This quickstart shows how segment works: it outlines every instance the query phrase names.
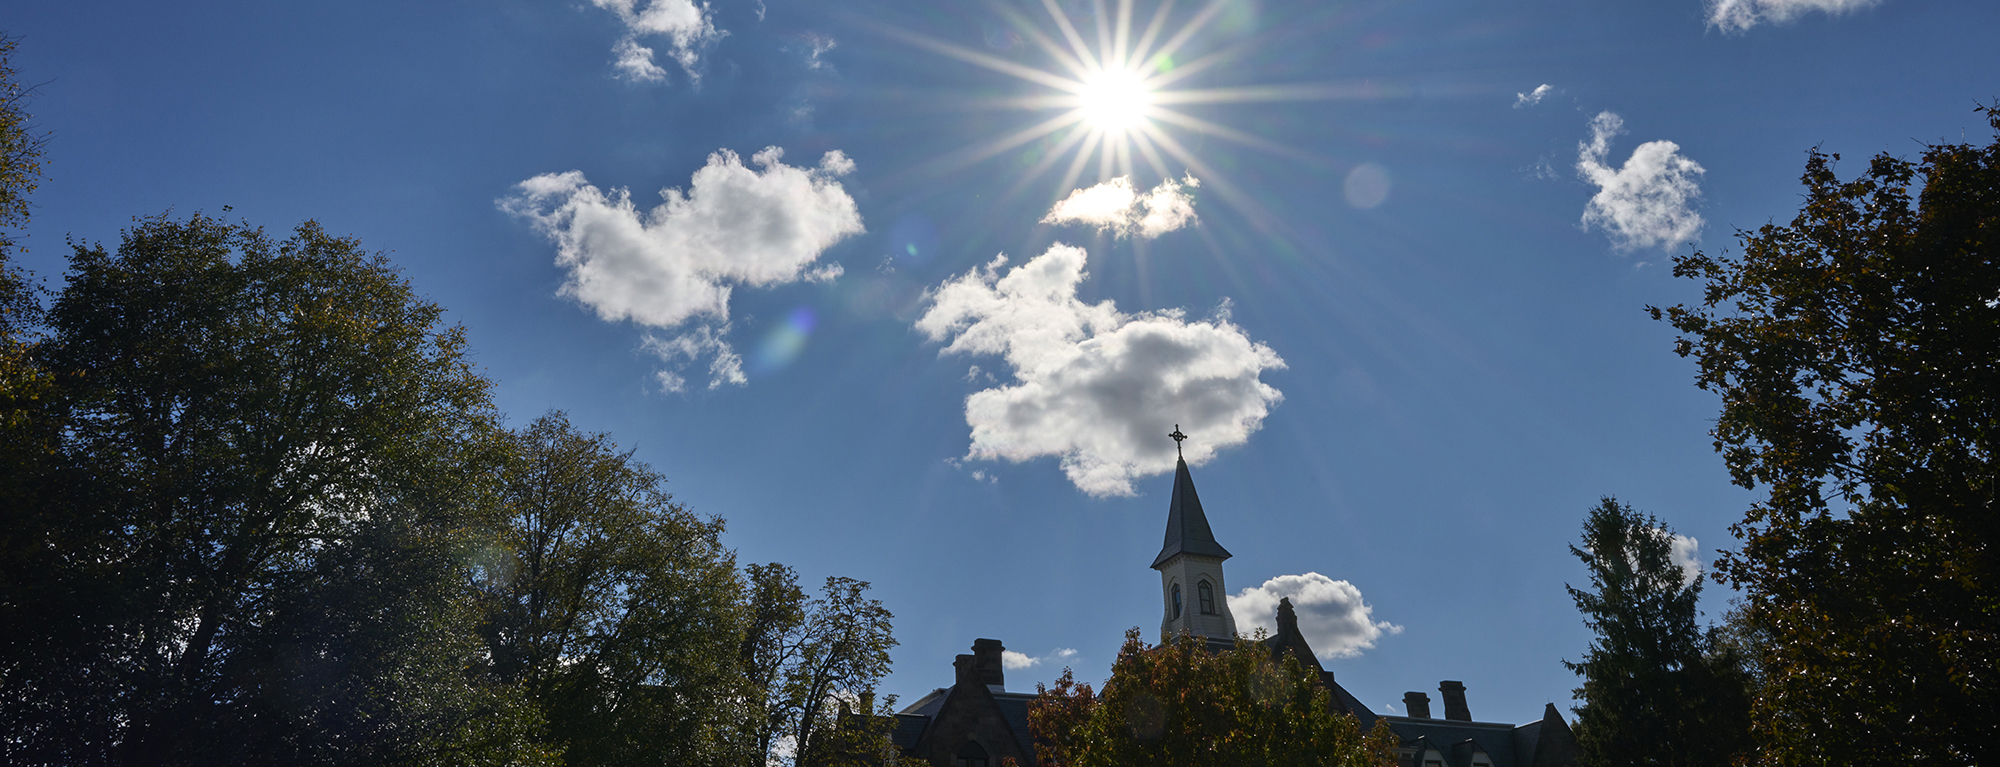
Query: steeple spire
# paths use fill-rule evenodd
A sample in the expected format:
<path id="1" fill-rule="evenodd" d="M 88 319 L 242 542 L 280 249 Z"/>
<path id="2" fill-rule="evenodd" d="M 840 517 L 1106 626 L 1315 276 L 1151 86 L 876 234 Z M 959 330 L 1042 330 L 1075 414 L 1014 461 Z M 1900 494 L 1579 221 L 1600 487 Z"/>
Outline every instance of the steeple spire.
<path id="1" fill-rule="evenodd" d="M 1233 556 L 1215 540 L 1199 499 L 1186 462 L 1178 459 L 1163 547 L 1152 566 L 1155 570 L 1172 557 L 1183 553 L 1225 559 Z"/>

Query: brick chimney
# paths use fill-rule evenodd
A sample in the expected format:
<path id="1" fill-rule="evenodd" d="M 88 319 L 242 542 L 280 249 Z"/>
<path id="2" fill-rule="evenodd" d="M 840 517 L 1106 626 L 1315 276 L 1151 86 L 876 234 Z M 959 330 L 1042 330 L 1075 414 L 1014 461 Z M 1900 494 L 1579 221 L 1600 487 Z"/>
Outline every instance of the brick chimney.
<path id="1" fill-rule="evenodd" d="M 1440 681 L 1440 688 L 1445 710 L 1445 716 L 1446 720 L 1471 721 L 1465 695 L 1465 687 L 1461 681 Z"/>
<path id="2" fill-rule="evenodd" d="M 968 654 L 956 655 L 954 662 L 955 677 L 954 686 L 964 686 L 983 685 L 978 669 L 976 656 Z"/>
<path id="3" fill-rule="evenodd" d="M 1428 719 L 1432 718 L 1430 710 L 1430 700 L 1426 693 L 1411 691 L 1404 694 L 1403 702 L 1408 716 L 1412 718 Z"/>
<path id="4" fill-rule="evenodd" d="M 983 684 L 987 685 L 994 692 L 1004 691 L 1004 664 L 1003 660 L 1004 646 L 1000 640 L 980 638 L 975 640 L 972 648 L 977 659 L 978 672 Z"/>
<path id="5" fill-rule="evenodd" d="M 875 694 L 871 689 L 860 694 L 859 706 L 861 714 L 865 716 L 872 716 L 875 712 Z"/>

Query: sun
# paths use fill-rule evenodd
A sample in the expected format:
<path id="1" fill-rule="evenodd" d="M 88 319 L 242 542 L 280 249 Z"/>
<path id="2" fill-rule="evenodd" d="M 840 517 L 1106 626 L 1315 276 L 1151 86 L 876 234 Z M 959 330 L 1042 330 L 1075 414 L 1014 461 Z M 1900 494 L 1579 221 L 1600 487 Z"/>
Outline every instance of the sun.
<path id="1" fill-rule="evenodd" d="M 1108 133 L 1120 133 L 1140 127 L 1146 117 L 1152 102 L 1152 91 L 1138 72 L 1120 69 L 1102 69 L 1086 78 L 1077 97 L 1077 104 L 1082 113 L 1083 120 L 1092 127 Z"/>
<path id="2" fill-rule="evenodd" d="M 1253 53 L 1256 43 L 1248 40 L 1196 55 L 1184 56 L 1189 42 L 1211 24 L 1232 0 L 1209 0 L 1169 30 L 1173 0 L 1162 0 L 1144 22 L 1134 10 L 1140 0 L 1115 0 L 1116 13 L 1107 10 L 1107 0 L 1094 0 L 1089 29 L 1081 29 L 1056 0 L 1039 3 L 1055 27 L 1053 36 L 1007 0 L 991 0 L 1019 36 L 1043 51 L 1052 66 L 1046 69 L 897 28 L 878 25 L 877 30 L 913 45 L 1040 86 L 1040 94 L 966 100 L 968 108 L 1057 112 L 1046 119 L 982 141 L 924 164 L 925 172 L 945 174 L 1037 141 L 1043 144 L 1003 196 L 1018 194 L 1045 172 L 1064 164 L 1056 194 L 1070 190 L 1093 164 L 1100 183 L 1145 167 L 1161 178 L 1197 177 L 1231 206 L 1251 210 L 1258 205 L 1176 138 L 1183 133 L 1218 139 L 1304 161 L 1322 163 L 1323 159 L 1252 133 L 1198 117 L 1185 106 L 1348 98 L 1359 89 L 1351 84 L 1324 83 L 1191 88 L 1194 76 L 1219 70 L 1235 58 Z"/>

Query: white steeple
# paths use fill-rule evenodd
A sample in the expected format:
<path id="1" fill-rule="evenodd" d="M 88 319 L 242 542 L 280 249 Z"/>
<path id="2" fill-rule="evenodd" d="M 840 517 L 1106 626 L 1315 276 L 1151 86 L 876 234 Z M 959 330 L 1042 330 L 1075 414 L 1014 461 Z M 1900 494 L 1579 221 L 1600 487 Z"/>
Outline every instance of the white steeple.
<path id="1" fill-rule="evenodd" d="M 1182 632 L 1213 639 L 1234 640 L 1236 626 L 1227 604 L 1222 562 L 1232 555 L 1215 540 L 1198 498 L 1186 462 L 1180 458 L 1177 466 L 1163 548 L 1152 565 L 1162 575 L 1163 605 L 1162 641 L 1168 641 Z M 1178 443 L 1187 437 L 1177 427 L 1170 436 Z"/>

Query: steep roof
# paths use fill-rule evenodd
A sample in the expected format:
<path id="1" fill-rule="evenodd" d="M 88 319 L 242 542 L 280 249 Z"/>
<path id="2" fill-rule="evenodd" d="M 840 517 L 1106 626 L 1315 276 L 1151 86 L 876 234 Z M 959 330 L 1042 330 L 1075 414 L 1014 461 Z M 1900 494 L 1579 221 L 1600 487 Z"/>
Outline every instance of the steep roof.
<path id="1" fill-rule="evenodd" d="M 1157 569 L 1177 554 L 1188 554 L 1226 559 L 1233 556 L 1216 541 L 1204 513 L 1185 460 L 1178 460 L 1163 548 L 1151 567 Z"/>

